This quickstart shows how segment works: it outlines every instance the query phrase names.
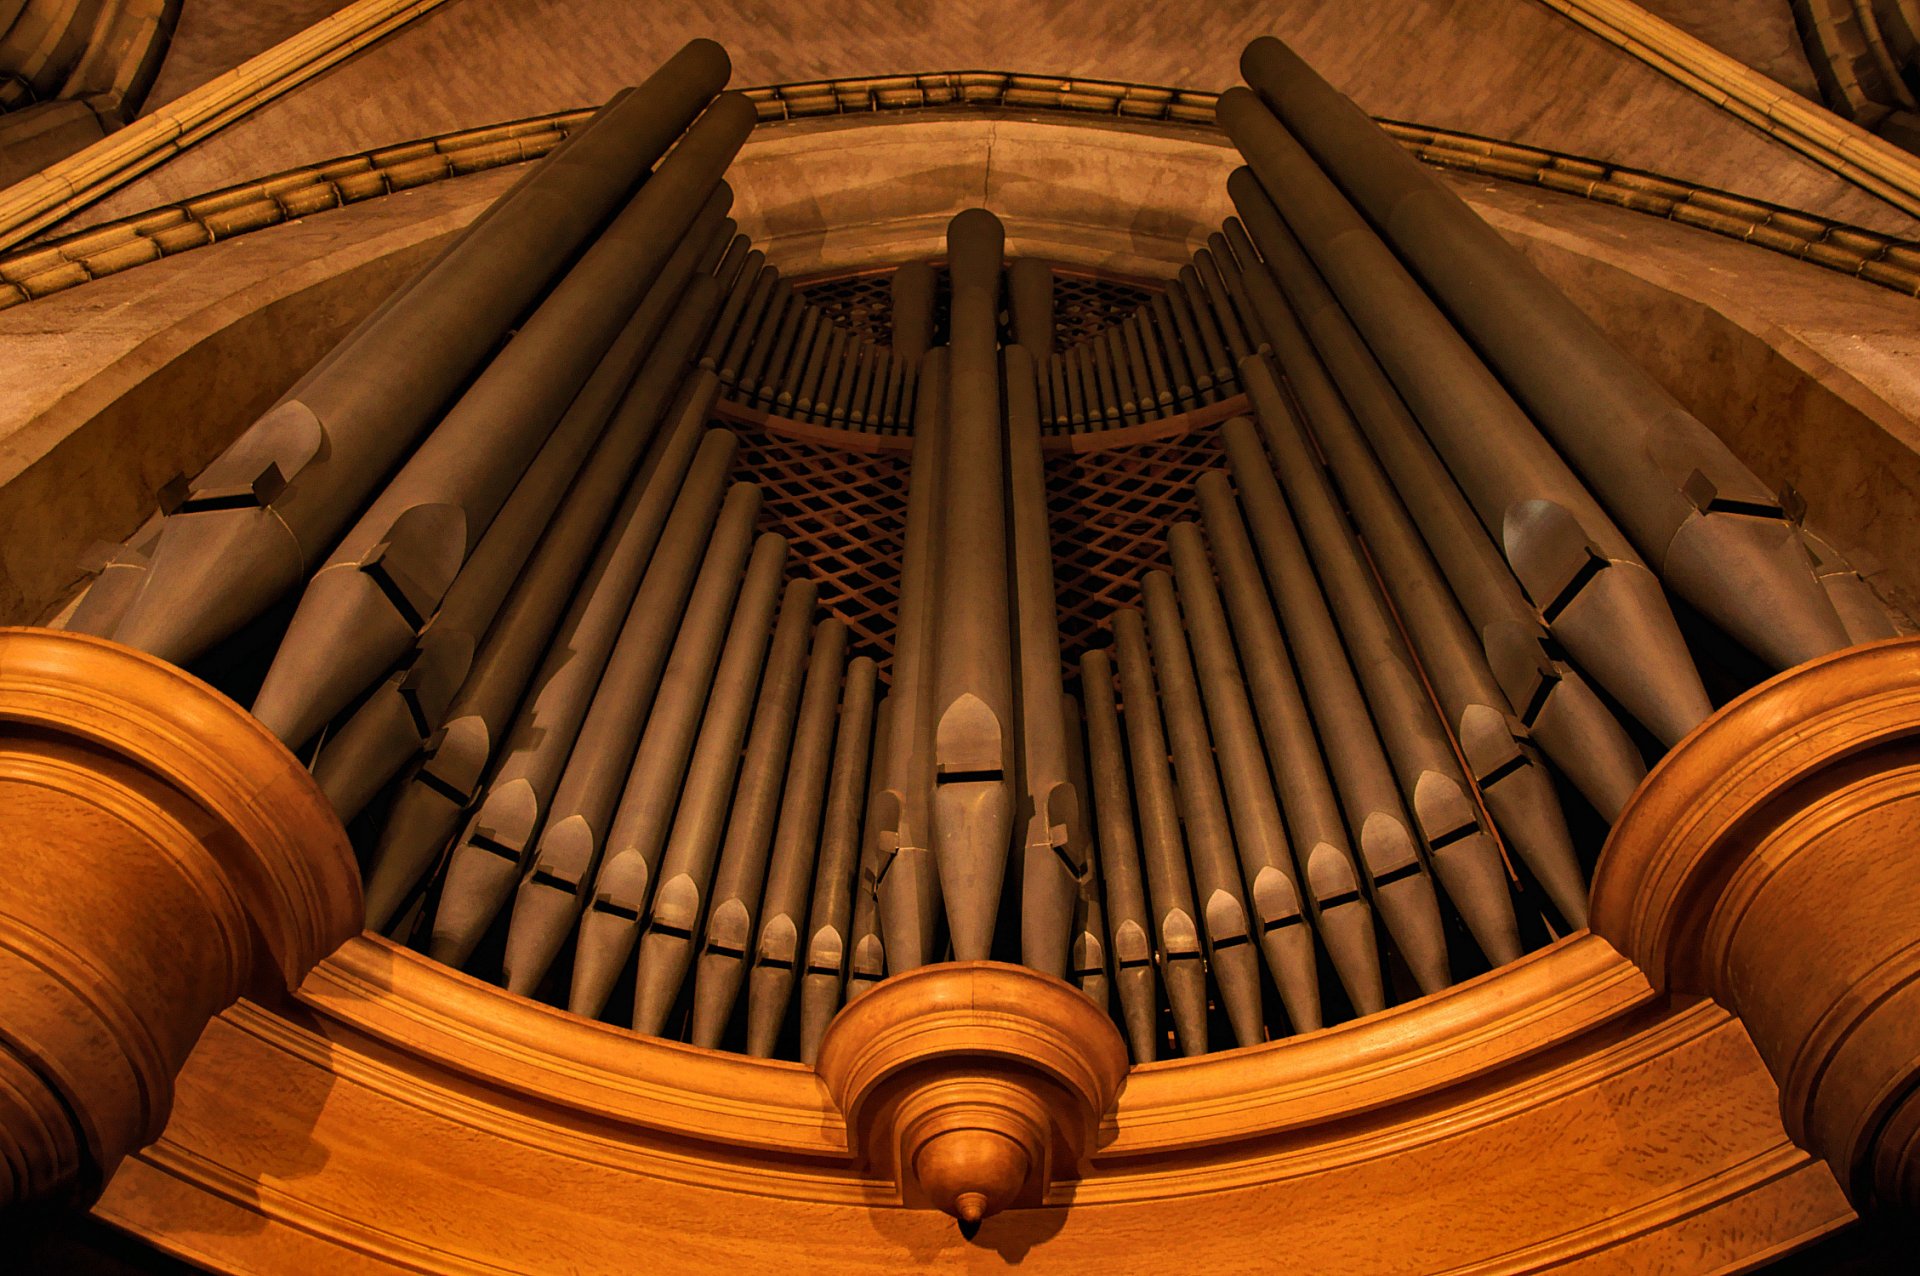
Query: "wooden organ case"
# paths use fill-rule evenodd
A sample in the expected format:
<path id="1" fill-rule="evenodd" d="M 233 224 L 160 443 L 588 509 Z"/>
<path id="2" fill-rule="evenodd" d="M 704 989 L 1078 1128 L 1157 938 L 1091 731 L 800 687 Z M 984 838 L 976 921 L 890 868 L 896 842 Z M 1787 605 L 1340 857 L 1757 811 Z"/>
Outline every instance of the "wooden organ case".
<path id="1" fill-rule="evenodd" d="M 0 919 L 0 1191 L 21 1218 L 78 1208 L 212 1271 L 983 1270 L 1703 1270 L 1751 1268 L 1920 1192 L 1920 864 L 1907 845 L 1920 792 L 1920 645 L 1842 557 L 1468 208 L 1278 43 L 1257 41 L 1216 116 L 1246 164 L 1226 181 L 1235 214 L 1160 277 L 1007 251 L 1019 228 L 980 208 L 957 213 L 935 254 L 790 276 L 734 222 L 726 173 L 756 121 L 716 46 L 697 42 L 571 135 L 195 474 L 184 475 L 53 626 L 0 631 L 0 792 L 14 865 Z"/>

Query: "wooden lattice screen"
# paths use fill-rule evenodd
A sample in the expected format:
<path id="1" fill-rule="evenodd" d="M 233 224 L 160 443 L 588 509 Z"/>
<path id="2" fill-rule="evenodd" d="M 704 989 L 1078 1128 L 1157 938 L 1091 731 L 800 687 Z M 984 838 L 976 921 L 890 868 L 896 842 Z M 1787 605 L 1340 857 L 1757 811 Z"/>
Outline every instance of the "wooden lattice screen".
<path id="1" fill-rule="evenodd" d="M 803 571 L 818 585 L 820 606 L 849 625 L 853 646 L 874 656 L 888 677 L 896 629 L 910 453 L 902 447 L 837 446 L 833 441 L 730 419 L 723 423 L 740 437 L 734 475 L 761 484 L 764 497 L 759 526 L 789 538 L 792 571 Z M 1139 605 L 1139 582 L 1148 570 L 1167 567 L 1166 530 L 1178 520 L 1198 518 L 1196 482 L 1205 471 L 1226 468 L 1218 423 L 1213 418 L 1166 434 L 1105 449 L 1048 451 L 1045 464 L 1057 603 L 1064 659 L 1071 667 L 1085 650 L 1104 644 L 1108 619 L 1115 608 Z"/>
<path id="2" fill-rule="evenodd" d="M 909 455 L 905 450 L 855 450 L 799 438 L 733 421 L 719 422 L 740 438 L 734 465 L 735 477 L 760 484 L 763 494 L 759 528 L 788 538 L 790 573 L 803 572 L 818 586 L 820 607 L 848 625 L 851 649 L 874 656 L 888 678 L 898 615 L 898 596 L 903 547 Z"/>
<path id="3" fill-rule="evenodd" d="M 1205 471 L 1226 468 L 1218 423 L 1210 423 L 1148 441 L 1106 450 L 1051 453 L 1045 464 L 1062 653 L 1069 667 L 1088 649 L 1103 645 L 1108 618 L 1116 608 L 1139 605 L 1139 581 L 1149 569 L 1170 567 L 1165 534 L 1176 521 L 1199 518 L 1196 483 Z"/>

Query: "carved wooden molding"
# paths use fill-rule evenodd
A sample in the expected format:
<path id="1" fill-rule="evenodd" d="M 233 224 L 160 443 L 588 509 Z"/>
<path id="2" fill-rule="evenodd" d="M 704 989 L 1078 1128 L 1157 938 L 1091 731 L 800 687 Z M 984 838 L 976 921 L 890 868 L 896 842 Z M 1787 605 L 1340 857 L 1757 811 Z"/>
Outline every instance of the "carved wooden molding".
<path id="1" fill-rule="evenodd" d="M 4 812 L 7 886 L 0 898 L 0 1203 L 91 1194 L 127 1153 L 159 1136 L 168 1118 L 173 1080 L 208 1020 L 251 987 L 293 984 L 360 923 L 360 891 L 352 851 L 320 792 L 285 748 L 239 707 L 167 664 L 106 641 L 40 630 L 0 629 L 0 812 Z"/>
<path id="2" fill-rule="evenodd" d="M 1592 927 L 1615 942 L 1663 988 L 1710 994 L 1740 1016 L 1780 1086 L 1784 1125 L 1797 1142 L 1827 1159 L 1856 1202 L 1920 1208 L 1920 859 L 1914 852 L 1914 829 L 1920 826 L 1920 640 L 1902 638 L 1849 649 L 1792 669 L 1724 708 L 1669 754 L 1637 792 L 1613 831 L 1594 877 Z"/>
<path id="3" fill-rule="evenodd" d="M 1110 1016 L 1066 982 L 1022 967 L 990 961 L 930 965 L 886 980 L 841 1010 L 822 1042 L 818 1071 L 850 1127 L 850 1140 L 865 1162 L 895 1182 L 906 1205 L 939 1208 L 969 1227 L 1012 1206 L 1039 1206 L 1057 1183 L 1079 1177 L 1100 1118 L 1108 1111 L 1127 1069 L 1127 1048 Z"/>

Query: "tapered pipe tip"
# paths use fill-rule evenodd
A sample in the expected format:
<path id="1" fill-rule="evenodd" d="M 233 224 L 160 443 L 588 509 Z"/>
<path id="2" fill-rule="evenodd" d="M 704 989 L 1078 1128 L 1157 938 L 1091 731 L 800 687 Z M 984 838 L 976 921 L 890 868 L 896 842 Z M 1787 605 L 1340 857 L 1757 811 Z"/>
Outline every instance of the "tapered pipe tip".
<path id="1" fill-rule="evenodd" d="M 156 543 L 144 584 L 113 631 L 113 639 L 179 665 L 188 663 L 262 613 L 298 581 L 303 566 L 300 548 L 279 518 L 263 509 L 206 511 L 168 518 Z"/>
<path id="2" fill-rule="evenodd" d="M 718 1048 L 732 1017 L 745 971 L 745 962 L 741 957 L 728 953 L 708 952 L 699 958 L 695 975 L 694 989 L 695 999 L 690 1036 L 692 1044 L 706 1048 Z"/>
<path id="3" fill-rule="evenodd" d="M 1176 1040 L 1183 1056 L 1191 1057 L 1206 1053 L 1208 1049 L 1207 1005 L 1205 972 L 1198 957 L 1168 958 L 1165 966 L 1164 978 L 1173 1015 Z"/>
<path id="4" fill-rule="evenodd" d="M 656 1036 L 662 1033 L 685 978 L 691 957 L 691 941 L 684 937 L 650 929 L 641 940 L 639 967 L 632 1024 L 635 1031 Z"/>
<path id="5" fill-rule="evenodd" d="M 366 877 L 365 896 L 368 928 L 383 933 L 458 828 L 460 806 L 430 786 L 416 782 L 407 785 L 391 809 Z"/>
<path id="6" fill-rule="evenodd" d="M 417 636 L 412 625 L 402 617 L 372 574 L 351 565 L 323 569 L 308 585 L 250 712 L 291 747 L 305 742 L 399 660 Z"/>
<path id="7" fill-rule="evenodd" d="M 390 683 L 379 688 L 340 729 L 330 735 L 313 766 L 314 778 L 343 823 L 354 819 L 420 748 L 423 743 L 405 701 Z"/>
<path id="8" fill-rule="evenodd" d="M 1795 528 L 1780 520 L 1727 513 L 1690 516 L 1670 541 L 1661 565 L 1663 579 L 1670 588 L 1779 671 L 1851 645 L 1846 628 L 1816 576 Z"/>
<path id="9" fill-rule="evenodd" d="M 578 913 L 578 898 L 574 892 L 529 879 L 521 884 L 516 895 L 503 958 L 503 982 L 508 991 L 527 996 L 533 995 L 573 930 Z"/>

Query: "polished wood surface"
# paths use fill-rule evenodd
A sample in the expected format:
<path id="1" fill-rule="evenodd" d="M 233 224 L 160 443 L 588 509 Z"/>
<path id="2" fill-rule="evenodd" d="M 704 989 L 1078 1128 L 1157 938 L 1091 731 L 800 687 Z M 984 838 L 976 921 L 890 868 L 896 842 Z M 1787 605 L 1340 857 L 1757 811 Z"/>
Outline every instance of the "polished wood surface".
<path id="1" fill-rule="evenodd" d="M 1593 923 L 1664 988 L 1711 995 L 1740 1017 L 1780 1086 L 1784 1125 L 1795 1140 L 1826 1158 L 1857 1203 L 1920 1209 L 1920 863 L 1912 833 L 1920 821 L 1920 640 L 1896 639 L 1849 649 L 1790 670 L 1725 708 L 1697 730 L 1650 775 L 1618 822 L 1595 874 Z"/>
<path id="2" fill-rule="evenodd" d="M 1461 986 L 1356 1022 L 1248 1049 L 1132 1070 L 1078 1163 L 1031 1205 L 988 1217 L 971 1243 L 899 1184 L 840 1114 L 833 1075 L 643 1038 L 506 994 L 367 935 L 320 961 L 290 1001 L 270 990 L 316 956 L 356 901 L 337 826 L 245 715 L 166 667 L 92 640 L 15 632 L 0 638 L 8 808 L 56 835 L 34 872 L 94 861 L 73 887 L 39 892 L 38 933 L 74 934 L 73 917 L 118 910 L 88 956 L 152 1023 L 147 1037 L 185 1055 L 164 1133 L 112 1178 L 98 1216 L 217 1271 L 615 1271 L 643 1252 L 657 1271 L 707 1271 L 722 1263 L 882 1272 L 935 1262 L 984 1271 L 1013 1260 L 1034 1271 L 1198 1264 L 1229 1271 L 1259 1269 L 1279 1252 L 1309 1271 L 1744 1269 L 1844 1225 L 1854 1217 L 1829 1162 L 1864 1204 L 1902 1200 L 1913 1184 L 1912 1016 L 1902 1010 L 1919 923 L 1900 845 L 1920 771 L 1912 741 L 1920 697 L 1920 641 L 1864 646 L 1789 672 L 1715 716 L 1655 772 L 1615 830 L 1596 879 L 1595 928 Z M 128 1098 L 165 1094 L 167 1055 L 134 1061 L 110 1019 L 80 1017 L 24 1072 L 44 1076 L 50 1060 L 114 1059 L 92 1092 L 107 1137 L 136 1146 L 167 1111 Z M 886 1076 L 878 1061 L 967 999 L 889 1012 L 882 984 L 845 1023 L 850 1075 Z M 19 1099 L 15 1063 L 6 1102 L 10 1170 L 102 1155 Z M 263 992 L 195 1025 L 247 981 L 237 957 L 250 927 L 276 970 Z M 9 972 L 24 968 L 10 919 Z"/>
<path id="3" fill-rule="evenodd" d="M 938 963 L 888 979 L 844 1008 L 825 1034 L 817 1069 L 849 1127 L 851 1144 L 863 1165 L 893 1179 L 903 1204 L 937 1208 L 971 1225 L 1013 1206 L 1037 1206 L 1079 1174 L 1127 1070 L 1127 1047 L 1106 1011 L 1064 981 L 1019 966 L 983 961 Z"/>
<path id="4" fill-rule="evenodd" d="M 0 1203 L 94 1193 L 127 1153 L 157 1137 L 168 1121 L 172 1082 L 210 1017 L 247 992 L 297 984 L 312 965 L 360 926 L 358 874 L 343 832 L 305 771 L 267 731 L 230 701 L 169 665 L 105 641 L 45 631 L 0 629 L 0 804 L 5 880 L 0 901 Z"/>

